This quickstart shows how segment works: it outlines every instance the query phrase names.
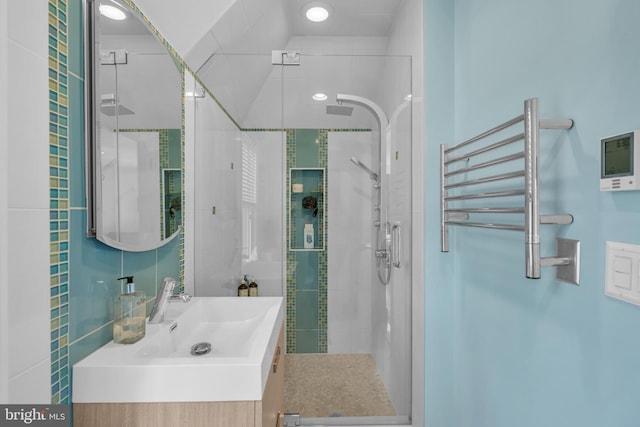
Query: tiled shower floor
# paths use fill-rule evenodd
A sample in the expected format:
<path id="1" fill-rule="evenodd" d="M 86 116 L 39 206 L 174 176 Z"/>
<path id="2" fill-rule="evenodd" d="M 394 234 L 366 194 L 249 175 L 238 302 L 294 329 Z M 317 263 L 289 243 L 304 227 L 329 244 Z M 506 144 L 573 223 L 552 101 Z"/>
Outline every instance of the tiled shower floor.
<path id="1" fill-rule="evenodd" d="M 288 354 L 285 360 L 285 412 L 299 412 L 303 418 L 384 416 L 394 416 L 395 412 L 373 358 L 370 354 Z"/>

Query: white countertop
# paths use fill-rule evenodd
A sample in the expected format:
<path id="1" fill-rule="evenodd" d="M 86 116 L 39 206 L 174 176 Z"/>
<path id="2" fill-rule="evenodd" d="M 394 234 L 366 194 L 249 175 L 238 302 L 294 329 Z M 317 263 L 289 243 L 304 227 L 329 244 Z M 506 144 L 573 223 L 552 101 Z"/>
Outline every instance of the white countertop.
<path id="1" fill-rule="evenodd" d="M 181 402 L 261 400 L 284 316 L 283 297 L 240 298 L 236 297 L 196 297 L 187 303 L 171 303 L 161 324 L 146 324 L 146 336 L 136 343 L 127 345 L 110 342 L 73 366 L 73 383 L 72 402 L 77 403 L 139 402 Z M 197 357 L 190 354 L 191 345 L 201 341 L 211 342 L 212 352 Z"/>

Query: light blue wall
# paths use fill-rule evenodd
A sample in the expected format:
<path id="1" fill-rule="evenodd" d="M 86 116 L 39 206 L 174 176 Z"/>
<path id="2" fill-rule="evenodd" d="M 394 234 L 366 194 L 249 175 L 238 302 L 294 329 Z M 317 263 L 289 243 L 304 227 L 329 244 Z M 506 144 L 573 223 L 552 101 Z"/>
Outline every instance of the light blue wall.
<path id="1" fill-rule="evenodd" d="M 427 0 L 425 6 L 427 158 L 426 361 L 426 417 L 428 426 L 484 427 L 541 426 L 640 426 L 638 383 L 640 308 L 604 296 L 605 240 L 640 243 L 640 192 L 599 193 L 599 137 L 640 128 L 640 56 L 637 51 L 640 44 L 640 3 L 636 0 L 604 0 L 596 2 L 577 0 L 455 0 Z M 554 280 L 554 269 L 543 269 L 542 280 L 525 280 L 523 236 L 503 231 L 458 229 L 453 232 L 449 254 L 439 254 L 437 146 L 451 134 L 457 142 L 521 113 L 524 98 L 539 97 L 541 117 L 571 116 L 577 124 L 570 132 L 543 132 L 541 159 L 543 213 L 569 212 L 575 215 L 574 225 L 556 229 L 547 227 L 543 235 L 543 255 L 552 255 L 554 234 L 582 241 L 581 287 L 576 287 Z"/>
<path id="2" fill-rule="evenodd" d="M 425 0 L 424 6 L 425 60 L 425 136 L 426 140 L 425 157 L 425 203 L 425 240 L 427 244 L 425 248 L 425 406 L 425 426 L 454 426 L 453 381 L 453 286 L 454 274 L 452 258 L 440 253 L 439 236 L 439 144 L 454 138 L 454 55 L 453 42 L 454 4 L 449 0 Z"/>

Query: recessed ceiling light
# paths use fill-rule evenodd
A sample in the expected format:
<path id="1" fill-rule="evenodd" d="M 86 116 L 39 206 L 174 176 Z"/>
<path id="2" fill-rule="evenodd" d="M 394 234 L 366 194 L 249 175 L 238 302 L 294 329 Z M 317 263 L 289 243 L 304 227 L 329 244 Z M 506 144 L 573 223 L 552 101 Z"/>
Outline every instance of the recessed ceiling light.
<path id="1" fill-rule="evenodd" d="M 304 6 L 302 10 L 307 19 L 313 22 L 321 22 L 326 20 L 329 16 L 331 12 L 331 7 L 323 2 L 313 2 Z"/>
<path id="2" fill-rule="evenodd" d="M 120 9 L 114 6 L 108 5 L 100 5 L 99 10 L 102 15 L 108 18 L 115 20 L 122 20 L 126 19 L 126 14 Z"/>
<path id="3" fill-rule="evenodd" d="M 328 98 L 326 94 L 322 93 L 317 93 L 313 95 L 312 98 L 317 101 L 324 101 Z"/>
<path id="4" fill-rule="evenodd" d="M 316 22 L 321 22 L 327 19 L 329 15 L 328 10 L 323 7 L 319 6 L 315 6 L 308 9 L 306 13 L 306 17 L 311 21 Z"/>

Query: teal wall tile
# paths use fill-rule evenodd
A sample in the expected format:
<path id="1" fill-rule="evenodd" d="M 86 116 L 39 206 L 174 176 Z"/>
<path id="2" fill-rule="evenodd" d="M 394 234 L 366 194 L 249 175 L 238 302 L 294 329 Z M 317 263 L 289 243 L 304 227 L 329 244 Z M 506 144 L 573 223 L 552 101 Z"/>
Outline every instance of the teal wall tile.
<path id="1" fill-rule="evenodd" d="M 156 296 L 157 284 L 158 278 L 156 273 L 157 263 L 157 250 L 142 252 L 123 252 L 123 276 L 134 276 L 134 281 L 136 285 L 136 290 L 145 292 L 145 296 L 150 299 Z"/>
<path id="2" fill-rule="evenodd" d="M 166 131 L 168 135 L 169 162 L 168 167 L 171 168 L 181 168 L 181 129 L 170 129 Z"/>
<path id="3" fill-rule="evenodd" d="M 296 330 L 295 353 L 319 353 L 318 336 L 318 330 Z"/>
<path id="4" fill-rule="evenodd" d="M 71 226 L 70 257 L 72 261 L 70 265 L 70 308 L 73 321 L 69 324 L 71 342 L 91 332 L 112 320 L 113 299 L 119 292 L 120 288 L 117 279 L 120 275 L 121 251 L 109 247 L 94 239 L 85 238 L 84 232 L 86 225 L 86 210 L 71 210 Z"/>
<path id="5" fill-rule="evenodd" d="M 318 295 L 318 291 L 298 291 L 296 297 L 296 327 L 299 329 L 318 329 L 319 325 L 319 318 Z"/>
<path id="6" fill-rule="evenodd" d="M 318 290 L 318 251 L 299 251 L 296 255 L 297 261 L 295 265 L 295 279 L 296 289 L 301 290 Z"/>
<path id="7" fill-rule="evenodd" d="M 171 277 L 180 280 L 181 270 L 179 261 L 180 257 L 181 246 L 180 241 L 181 237 L 177 236 L 176 238 L 157 250 L 158 263 L 157 272 L 156 289 L 158 288 L 161 282 L 164 277 Z"/>
<path id="8" fill-rule="evenodd" d="M 73 367 L 73 365 L 89 355 L 97 349 L 111 341 L 113 335 L 112 328 L 112 324 L 107 324 L 102 327 L 85 336 L 73 343 L 69 347 L 69 366 Z"/>
<path id="9" fill-rule="evenodd" d="M 319 167 L 319 143 L 317 142 L 319 137 L 319 131 L 315 129 L 295 129 L 296 156 L 295 160 L 296 164 L 295 167 L 303 168 L 310 167 Z"/>

